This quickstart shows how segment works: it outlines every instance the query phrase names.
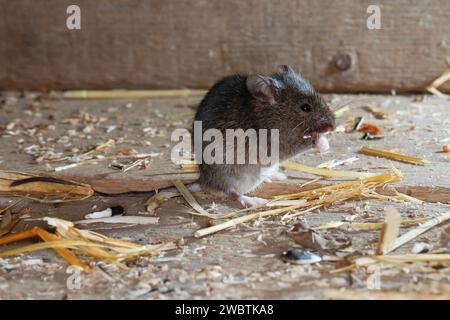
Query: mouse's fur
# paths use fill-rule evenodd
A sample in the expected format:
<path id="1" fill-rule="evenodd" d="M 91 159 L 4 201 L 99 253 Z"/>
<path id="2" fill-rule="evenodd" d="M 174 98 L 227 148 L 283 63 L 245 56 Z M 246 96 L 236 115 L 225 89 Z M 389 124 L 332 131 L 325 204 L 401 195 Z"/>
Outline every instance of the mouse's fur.
<path id="1" fill-rule="evenodd" d="M 200 104 L 195 117 L 195 121 L 202 121 L 202 131 L 212 128 L 220 130 L 225 135 L 225 129 L 267 129 L 279 129 L 279 160 L 282 162 L 312 147 L 311 139 L 303 138 L 310 132 L 322 132 L 320 128 L 316 128 L 318 122 L 326 120 L 329 125 L 334 128 L 334 116 L 325 102 L 308 81 L 287 66 L 281 66 L 276 73 L 265 77 L 257 75 L 246 76 L 238 75 L 229 76 L 216 83 L 210 90 Z M 265 167 L 259 164 L 209 164 L 201 163 L 200 168 L 200 175 L 199 182 L 202 187 L 230 194 L 234 197 L 238 197 L 254 190 L 265 180 L 270 179 L 277 172 L 278 163 L 271 167 Z M 305 112 L 301 107 L 306 104 L 312 107 L 311 112 Z M 203 148 L 210 142 L 204 142 Z"/>

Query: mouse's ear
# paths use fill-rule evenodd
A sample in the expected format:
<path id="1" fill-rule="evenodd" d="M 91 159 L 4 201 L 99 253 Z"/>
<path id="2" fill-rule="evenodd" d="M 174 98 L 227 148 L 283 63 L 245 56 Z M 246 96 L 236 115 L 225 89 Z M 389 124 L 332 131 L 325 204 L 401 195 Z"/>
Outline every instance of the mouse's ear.
<path id="1" fill-rule="evenodd" d="M 295 73 L 295 71 L 288 65 L 279 65 L 277 68 L 279 73 L 283 74 L 284 73 Z"/>
<path id="2" fill-rule="evenodd" d="M 247 88 L 253 97 L 261 101 L 266 102 L 272 105 L 276 103 L 275 99 L 277 88 L 273 79 L 269 77 L 265 77 L 260 75 L 251 75 L 247 77 L 246 84 Z"/>

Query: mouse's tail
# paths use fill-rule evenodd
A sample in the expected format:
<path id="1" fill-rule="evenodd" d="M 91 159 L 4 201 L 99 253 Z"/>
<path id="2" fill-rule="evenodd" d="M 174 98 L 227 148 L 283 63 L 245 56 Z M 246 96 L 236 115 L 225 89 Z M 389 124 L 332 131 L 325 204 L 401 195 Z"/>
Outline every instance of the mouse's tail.
<path id="1" fill-rule="evenodd" d="M 199 182 L 195 182 L 185 185 L 188 189 L 189 191 L 193 193 L 198 192 L 202 190 L 201 186 Z M 162 192 L 160 191 L 174 192 L 178 192 L 177 188 L 175 187 L 168 187 L 170 188 L 166 188 L 159 191 Z"/>

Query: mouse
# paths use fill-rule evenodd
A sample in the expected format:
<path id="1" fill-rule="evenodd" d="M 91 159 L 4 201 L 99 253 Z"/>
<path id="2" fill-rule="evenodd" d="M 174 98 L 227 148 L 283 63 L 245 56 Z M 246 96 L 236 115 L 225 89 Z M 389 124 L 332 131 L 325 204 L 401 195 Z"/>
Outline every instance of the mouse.
<path id="1" fill-rule="evenodd" d="M 325 152 L 329 147 L 327 135 L 335 130 L 335 116 L 323 98 L 305 78 L 288 65 L 282 65 L 277 67 L 274 73 L 267 75 L 254 74 L 246 75 L 239 74 L 228 76 L 214 84 L 199 104 L 193 121 L 201 124 L 201 134 L 210 129 L 214 129 L 225 134 L 228 129 L 238 130 L 259 129 L 277 130 L 278 140 L 277 160 L 268 164 L 258 160 L 252 162 L 248 161 L 249 150 L 245 149 L 245 163 L 231 163 L 224 161 L 220 163 L 209 163 L 201 162 L 199 166 L 200 176 L 196 183 L 194 189 L 207 191 L 217 194 L 226 195 L 244 207 L 251 207 L 264 204 L 268 200 L 255 197 L 247 196 L 265 182 L 279 181 L 287 178 L 279 169 L 280 164 L 289 159 L 294 157 L 311 148 L 316 148 L 321 152 Z M 203 152 L 207 147 L 207 143 L 202 142 L 201 147 Z M 267 139 L 267 150 L 270 149 L 271 140 Z M 236 143 L 231 146 L 236 148 Z"/>

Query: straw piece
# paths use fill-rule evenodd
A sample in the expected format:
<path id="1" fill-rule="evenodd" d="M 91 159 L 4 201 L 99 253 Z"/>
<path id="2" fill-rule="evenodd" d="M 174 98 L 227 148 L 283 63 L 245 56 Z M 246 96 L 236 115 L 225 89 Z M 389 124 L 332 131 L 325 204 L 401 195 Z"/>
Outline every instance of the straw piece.
<path id="1" fill-rule="evenodd" d="M 426 88 L 429 92 L 434 94 L 442 98 L 449 99 L 450 99 L 450 95 L 447 95 L 438 90 L 437 88 L 446 82 L 450 80 L 450 69 L 448 69 L 442 73 L 437 79 L 433 81 L 431 85 Z"/>
<path id="2" fill-rule="evenodd" d="M 294 214 L 287 214 L 284 216 L 283 216 L 281 220 L 287 220 L 298 216 L 303 214 L 314 210 L 319 208 L 323 206 L 324 205 L 317 205 L 309 208 L 308 209 L 293 213 Z"/>
<path id="3" fill-rule="evenodd" d="M 360 150 L 361 153 L 374 156 L 387 158 L 393 160 L 409 163 L 419 165 L 423 165 L 429 161 L 420 158 L 403 155 L 396 153 L 383 150 L 369 148 L 367 147 L 362 147 Z"/>
<path id="4" fill-rule="evenodd" d="M 38 227 L 37 227 L 0 238 L 0 244 L 4 244 L 29 238 L 34 236 L 38 236 L 46 242 L 17 248 L 11 250 L 0 252 L 0 256 L 7 256 L 49 248 L 51 248 L 58 252 L 61 256 L 71 264 L 80 266 L 86 271 L 90 270 L 88 266 L 69 251 L 66 248 L 70 248 L 80 253 L 93 258 L 115 263 L 122 267 L 126 267 L 119 262 L 125 259 L 146 254 L 155 254 L 165 250 L 170 250 L 176 248 L 175 243 L 171 241 L 154 245 L 142 245 L 116 239 L 109 238 L 101 234 L 93 232 L 89 230 L 82 230 L 74 228 L 72 222 L 56 218 L 47 217 L 43 218 L 49 225 L 56 227 L 56 234 L 52 234 Z"/>
<path id="5" fill-rule="evenodd" d="M 368 266 L 379 262 L 396 264 L 401 263 L 427 262 L 450 262 L 450 254 L 408 254 L 406 255 L 378 255 L 362 257 L 355 259 L 354 262 L 355 266 Z"/>
<path id="6" fill-rule="evenodd" d="M 194 173 L 199 172 L 199 168 L 198 164 L 196 164 L 182 163 L 181 166 L 182 171 L 185 173 Z"/>
<path id="7" fill-rule="evenodd" d="M 275 200 L 269 201 L 264 205 L 267 207 L 283 207 L 297 205 L 305 204 L 306 202 L 306 200 L 302 199 L 298 200 Z"/>
<path id="8" fill-rule="evenodd" d="M 193 209 L 197 211 L 198 213 L 202 215 L 208 216 L 211 214 L 207 212 L 207 211 L 203 209 L 193 196 L 186 186 L 179 180 L 173 180 L 172 182 L 183 197 Z"/>
<path id="9" fill-rule="evenodd" d="M 13 249 L 1 252 L 0 253 L 0 257 L 15 255 L 23 253 L 36 251 L 49 248 L 54 249 L 66 248 L 70 248 L 74 249 L 80 246 L 87 247 L 98 247 L 109 248 L 109 246 L 102 244 L 96 243 L 92 243 L 88 241 L 78 240 L 61 240 L 56 238 L 55 240 L 51 240 L 50 236 L 46 242 L 41 243 L 33 244 Z M 41 229 L 40 233 L 41 232 L 47 232 Z M 48 234 L 53 236 L 52 234 L 48 233 Z"/>
<path id="10" fill-rule="evenodd" d="M 0 257 L 14 255 L 22 253 L 27 252 L 38 250 L 41 248 L 51 248 L 61 256 L 61 257 L 72 265 L 80 266 L 84 271 L 90 271 L 90 267 L 86 264 L 77 258 L 73 253 L 66 249 L 68 247 L 61 247 L 54 244 L 61 239 L 59 237 L 44 230 L 38 227 L 34 227 L 31 229 L 13 234 L 0 238 L 0 244 L 7 244 L 13 242 L 23 240 L 35 236 L 36 236 L 47 242 L 17 248 L 6 251 L 0 252 Z"/>
<path id="11" fill-rule="evenodd" d="M 330 271 L 329 273 L 332 274 L 348 271 L 357 267 L 366 267 L 380 262 L 383 263 L 389 263 L 397 265 L 401 263 L 428 262 L 450 262 L 450 254 L 411 254 L 409 255 L 381 255 L 365 256 L 354 259 L 353 263 L 351 265 L 341 268 Z"/>
<path id="12" fill-rule="evenodd" d="M 308 209 L 298 214 L 303 214 L 309 210 L 315 209 L 324 205 L 336 204 L 358 196 L 373 197 L 373 189 L 386 183 L 394 181 L 398 181 L 402 176 L 398 173 L 390 173 L 386 174 L 381 174 L 361 180 L 357 180 L 310 190 L 298 193 L 278 196 L 273 198 L 277 200 L 307 200 L 306 202 L 282 208 L 259 212 L 249 214 L 244 216 L 238 217 L 217 225 L 199 230 L 193 236 L 200 237 L 214 233 L 258 218 L 276 215 L 298 209 L 303 208 Z M 283 218 L 291 218 L 297 215 L 297 213 Z"/>
<path id="13" fill-rule="evenodd" d="M 350 109 L 351 108 L 347 105 L 346 105 L 339 107 L 333 111 L 334 115 L 338 118 L 342 116 L 343 114 L 344 113 L 349 111 Z"/>
<path id="14" fill-rule="evenodd" d="M 362 188 L 367 188 L 379 186 L 383 185 L 387 183 L 400 181 L 401 175 L 397 173 L 383 173 L 385 174 L 380 174 L 360 180 L 356 180 L 327 186 L 301 192 L 276 196 L 275 195 L 274 199 L 312 199 L 317 198 L 323 195 L 332 193 L 341 190 L 346 190 L 351 192 L 357 189 L 361 190 L 360 195 L 362 195 Z"/>
<path id="15" fill-rule="evenodd" d="M 189 190 L 180 180 L 173 180 L 172 182 L 183 197 L 188 203 L 196 212 L 190 212 L 191 214 L 200 216 L 204 216 L 213 219 L 220 219 L 227 218 L 234 215 L 235 214 L 234 212 L 230 213 L 220 214 L 212 214 L 203 209 L 199 203 L 198 203 Z"/>
<path id="16" fill-rule="evenodd" d="M 56 172 L 58 172 L 74 168 L 79 166 L 79 163 L 72 163 L 67 165 L 55 167 L 54 170 Z"/>
<path id="17" fill-rule="evenodd" d="M 284 168 L 298 171 L 317 175 L 327 177 L 334 177 L 357 178 L 361 178 L 359 179 L 376 176 L 378 174 L 370 173 L 359 172 L 347 171 L 340 171 L 329 169 L 312 167 L 289 161 L 282 164 Z"/>
<path id="18" fill-rule="evenodd" d="M 396 197 L 397 199 L 413 203 L 418 204 L 423 204 L 424 201 L 421 200 L 411 196 L 401 193 L 400 193 L 396 191 Z"/>
<path id="19" fill-rule="evenodd" d="M 349 199 L 360 193 L 359 191 L 350 191 L 352 192 L 338 193 L 333 193 L 315 200 L 308 201 L 304 203 L 282 208 L 265 211 L 258 212 L 235 218 L 220 224 L 210 227 L 199 230 L 193 235 L 196 237 L 200 237 L 214 233 L 237 225 L 243 223 L 263 217 L 266 217 L 288 212 L 298 209 L 303 208 L 310 208 L 306 210 L 299 213 L 287 217 L 290 218 L 318 208 L 326 204 L 335 203 L 339 203 Z"/>
<path id="20" fill-rule="evenodd" d="M 329 289 L 324 292 L 324 299 L 337 299 L 360 300 L 365 299 L 372 300 L 376 299 L 377 300 L 450 300 L 450 294 L 437 294 L 420 292 L 418 293 L 410 292 L 406 293 L 395 291 L 379 291 L 371 290 L 367 291 L 345 290 Z"/>
<path id="21" fill-rule="evenodd" d="M 357 157 L 352 157 L 347 159 L 341 160 L 337 160 L 333 159 L 333 160 L 322 163 L 317 166 L 317 168 L 322 168 L 331 169 L 338 166 L 355 162 L 356 161 L 360 159 Z"/>
<path id="22" fill-rule="evenodd" d="M 442 223 L 445 222 L 450 219 L 450 212 L 443 214 L 432 219 L 424 223 L 418 227 L 404 234 L 398 238 L 396 240 L 393 245 L 387 253 L 392 251 L 410 241 L 429 230 L 437 225 Z"/>
<path id="23" fill-rule="evenodd" d="M 259 218 L 275 215 L 282 213 L 300 208 L 300 207 L 304 205 L 296 205 L 288 207 L 277 209 L 254 213 L 232 219 L 220 224 L 202 229 L 195 232 L 194 236 L 198 238 L 226 229 L 233 227 L 239 224 L 243 223 Z"/>
<path id="24" fill-rule="evenodd" d="M 91 157 L 93 158 L 82 159 L 78 162 L 67 165 L 56 167 L 54 169 L 55 172 L 57 172 L 65 170 L 84 165 L 89 164 L 94 164 L 99 162 L 112 160 L 127 159 L 143 159 L 148 158 L 153 156 L 154 154 L 150 153 L 148 154 L 144 154 L 122 155 L 117 155 L 105 156 L 101 158 Z"/>
<path id="25" fill-rule="evenodd" d="M 389 112 L 383 111 L 376 107 L 370 104 L 366 104 L 368 105 L 363 106 L 363 109 L 368 112 L 369 112 L 378 119 L 385 119 L 389 117 L 392 113 L 393 112 Z"/>
<path id="26" fill-rule="evenodd" d="M 336 221 L 320 225 L 316 227 L 313 227 L 310 229 L 315 230 L 322 230 L 341 227 L 358 228 L 379 229 L 383 227 L 384 223 L 383 222 L 377 223 L 376 222 L 372 223 L 364 223 Z M 403 225 L 413 224 L 426 221 L 432 219 L 432 217 L 423 217 L 425 218 L 421 218 L 410 220 L 404 220 L 399 223 Z"/>
<path id="27" fill-rule="evenodd" d="M 110 217 L 92 219 L 88 219 L 76 221 L 75 224 L 81 224 L 104 223 L 116 223 L 123 224 L 121 223 L 128 224 L 142 225 L 151 224 L 157 224 L 159 221 L 159 217 L 136 216 L 114 216 Z"/>
<path id="28" fill-rule="evenodd" d="M 384 262 L 399 263 L 422 262 L 433 262 L 437 261 L 442 262 L 450 262 L 450 254 L 411 254 L 407 255 L 385 255 L 372 257 L 376 260 Z"/>
<path id="29" fill-rule="evenodd" d="M 122 90 L 119 89 L 115 90 L 71 90 L 63 92 L 63 98 L 70 99 L 119 99 L 142 98 L 168 98 L 185 97 L 202 96 L 206 94 L 206 90 L 192 90 L 188 89 L 168 90 Z"/>

